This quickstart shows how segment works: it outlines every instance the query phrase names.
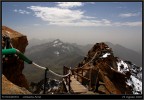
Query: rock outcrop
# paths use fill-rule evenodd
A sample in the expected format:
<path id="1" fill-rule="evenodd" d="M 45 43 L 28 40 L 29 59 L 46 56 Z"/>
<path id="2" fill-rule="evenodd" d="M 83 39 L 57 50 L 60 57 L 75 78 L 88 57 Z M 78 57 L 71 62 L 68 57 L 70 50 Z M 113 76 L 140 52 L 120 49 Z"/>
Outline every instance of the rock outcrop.
<path id="1" fill-rule="evenodd" d="M 124 72 L 120 71 L 120 69 L 124 69 L 126 68 L 125 65 L 121 65 L 119 68 L 118 63 L 119 62 L 118 59 L 120 58 L 114 56 L 112 49 L 108 47 L 109 46 L 104 43 L 102 42 L 103 43 L 98 43 L 94 45 L 92 49 L 89 51 L 87 55 L 81 63 L 79 63 L 78 67 L 84 69 L 88 69 L 90 68 L 97 71 L 99 70 L 98 79 L 104 83 L 105 83 L 105 86 L 110 93 L 111 94 L 134 94 L 132 93 L 133 91 L 132 86 L 128 85 L 127 82 L 129 78 L 130 78 L 132 74 L 128 69 Z M 92 72 L 91 78 L 92 84 L 93 85 L 95 85 L 96 79 L 96 72 Z M 89 78 L 89 71 L 85 71 L 84 74 L 85 77 Z M 86 83 L 87 82 L 80 77 L 78 77 L 81 81 L 82 83 Z M 78 72 L 81 73 L 81 71 Z"/>
<path id="2" fill-rule="evenodd" d="M 20 87 L 14 84 L 8 80 L 7 79 L 3 74 L 2 76 L 2 94 L 31 94 L 28 90 L 22 87 Z"/>
<path id="3" fill-rule="evenodd" d="M 29 88 L 28 83 L 25 77 L 22 73 L 22 72 L 24 68 L 24 62 L 15 55 L 11 55 L 5 56 L 3 54 L 2 61 L 2 74 L 11 82 L 16 85 L 20 87 L 23 87 L 27 89 Z M 19 50 L 23 53 L 25 52 L 25 49 L 28 44 L 27 37 L 18 32 L 15 31 L 5 26 L 2 26 L 2 36 L 8 36 L 10 39 L 10 41 L 13 47 Z M 2 48 L 4 49 L 6 45 L 6 43 L 3 37 L 2 40 Z M 2 92 L 2 93 L 6 93 L 6 94 L 10 92 L 8 90 L 7 92 L 4 90 L 6 92 Z M 10 86 L 6 86 L 1 88 L 4 89 L 5 87 L 9 87 Z M 3 82 L 3 78 L 2 80 L 2 84 L 5 84 Z M 9 85 L 8 83 L 7 85 Z M 2 85 L 3 87 L 4 85 Z M 11 87 L 10 89 L 12 89 Z"/>

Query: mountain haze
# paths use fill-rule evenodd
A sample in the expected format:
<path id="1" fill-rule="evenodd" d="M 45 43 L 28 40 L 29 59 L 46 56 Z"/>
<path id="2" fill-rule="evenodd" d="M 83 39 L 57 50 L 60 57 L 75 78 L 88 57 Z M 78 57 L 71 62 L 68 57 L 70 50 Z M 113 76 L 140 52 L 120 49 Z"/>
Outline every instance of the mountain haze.
<path id="1" fill-rule="evenodd" d="M 116 56 L 117 56 L 123 59 L 131 61 L 135 64 L 139 66 L 142 66 L 142 55 L 139 53 L 133 50 L 127 48 L 121 45 L 117 44 L 115 45 L 109 42 L 106 43 L 110 46 L 108 47 L 111 47 L 112 48 L 115 55 Z"/>
<path id="2" fill-rule="evenodd" d="M 142 52 L 137 52 L 131 49 L 125 47 L 119 44 L 114 44 L 110 42 L 105 42 L 109 47 L 113 49 L 114 55 L 123 59 L 131 61 L 135 64 L 139 66 L 142 66 Z M 82 45 L 72 44 L 79 48 L 80 48 L 86 55 L 88 51 L 92 48 L 94 44 Z"/>
<path id="3" fill-rule="evenodd" d="M 61 40 L 57 39 L 55 40 L 54 41 L 42 44 L 30 47 L 31 48 L 28 48 L 25 54 L 28 57 L 35 62 L 43 66 L 50 68 L 52 70 L 56 71 L 58 73 L 62 74 L 63 66 L 72 67 L 76 66 L 83 58 L 84 54 L 81 49 L 78 48 L 70 44 L 62 42 Z M 27 77 L 30 73 L 30 71 L 34 71 L 35 69 L 35 72 L 40 73 L 41 73 L 42 76 L 42 72 L 41 72 L 35 68 L 31 65 L 25 64 L 25 67 L 24 72 Z M 36 80 L 34 79 L 29 79 L 29 76 L 28 79 L 29 81 Z M 38 76 L 33 78 L 36 78 L 40 77 L 35 74 L 34 77 L 35 75 Z"/>
<path id="4" fill-rule="evenodd" d="M 134 63 L 139 66 L 142 66 L 142 52 L 135 51 L 124 46 L 120 44 L 116 44 L 109 42 L 105 42 L 108 46 L 112 48 L 115 55 L 116 56 L 120 57 L 124 59 L 132 61 Z M 42 40 L 38 39 L 31 39 L 29 42 L 29 44 L 27 48 L 27 49 L 33 46 L 39 45 L 43 44 L 51 42 L 49 41 L 53 41 L 56 39 L 46 39 Z M 81 51 L 85 54 L 82 56 L 85 56 L 90 49 L 91 49 L 94 44 L 80 45 L 76 43 L 71 43 L 72 46 L 73 44 L 73 46 L 78 48 L 82 50 Z"/>

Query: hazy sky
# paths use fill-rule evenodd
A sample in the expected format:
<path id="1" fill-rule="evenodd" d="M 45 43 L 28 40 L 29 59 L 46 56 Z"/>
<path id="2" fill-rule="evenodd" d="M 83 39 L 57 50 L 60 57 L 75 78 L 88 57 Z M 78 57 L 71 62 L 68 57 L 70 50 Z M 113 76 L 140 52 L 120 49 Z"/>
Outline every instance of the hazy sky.
<path id="1" fill-rule="evenodd" d="M 58 38 L 65 42 L 69 42 L 81 44 L 87 44 L 105 41 L 111 42 L 115 44 L 120 44 L 127 47 L 137 51 L 141 51 L 142 49 L 142 2 L 2 2 L 2 25 L 4 25 L 16 30 L 17 31 L 22 33 L 23 34 L 27 35 L 28 39 L 36 38 L 41 39 L 53 38 Z"/>

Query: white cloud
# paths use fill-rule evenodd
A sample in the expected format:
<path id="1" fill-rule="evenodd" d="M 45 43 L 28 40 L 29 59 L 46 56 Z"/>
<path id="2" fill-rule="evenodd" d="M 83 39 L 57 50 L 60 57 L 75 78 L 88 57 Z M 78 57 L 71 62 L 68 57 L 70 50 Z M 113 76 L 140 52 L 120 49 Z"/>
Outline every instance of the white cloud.
<path id="1" fill-rule="evenodd" d="M 138 13 L 124 13 L 119 15 L 120 17 L 124 17 L 124 18 L 137 16 L 140 14 Z"/>
<path id="2" fill-rule="evenodd" d="M 12 10 L 15 12 L 18 12 L 18 10 L 16 9 Z"/>
<path id="3" fill-rule="evenodd" d="M 80 20 L 83 16 L 84 18 L 83 13 L 85 13 L 79 10 L 75 10 L 65 9 L 53 7 L 46 7 L 34 6 L 30 6 L 32 7 L 27 7 L 30 9 L 34 11 L 35 12 L 35 16 L 38 17 L 40 17 L 42 20 L 47 21 L 52 23 L 61 22 L 69 22 L 69 23 L 74 21 L 76 20 Z"/>
<path id="4" fill-rule="evenodd" d="M 27 7 L 30 9 L 34 11 L 35 12 L 35 16 L 38 17 L 40 17 L 43 21 L 47 21 L 48 23 L 53 25 L 68 26 L 110 26 L 111 22 L 109 20 L 105 19 L 99 20 L 95 20 L 95 17 L 89 16 L 85 16 L 83 11 L 77 10 L 71 10 L 66 8 L 66 9 L 54 7 L 46 7 L 34 6 L 30 6 L 32 7 Z"/>
<path id="5" fill-rule="evenodd" d="M 48 22 L 49 25 L 67 26 L 141 26 L 142 24 L 142 22 L 113 22 L 107 19 L 99 19 L 99 21 L 96 17 L 83 15 L 85 14 L 84 11 L 78 10 L 74 10 L 66 8 L 53 7 L 49 7 L 33 6 L 29 6 L 31 7 L 26 7 L 34 11 L 35 15 L 35 16 L 40 18 L 44 21 Z"/>
<path id="6" fill-rule="evenodd" d="M 19 10 L 15 9 L 13 11 L 17 13 L 24 14 L 29 14 L 31 13 L 25 10 L 17 9 Z"/>
<path id="7" fill-rule="evenodd" d="M 58 6 L 62 8 L 69 8 L 78 7 L 84 5 L 80 2 L 58 2 L 57 5 Z"/>
<path id="8" fill-rule="evenodd" d="M 142 26 L 142 22 L 138 21 L 134 22 L 116 22 L 112 25 L 119 26 Z"/>

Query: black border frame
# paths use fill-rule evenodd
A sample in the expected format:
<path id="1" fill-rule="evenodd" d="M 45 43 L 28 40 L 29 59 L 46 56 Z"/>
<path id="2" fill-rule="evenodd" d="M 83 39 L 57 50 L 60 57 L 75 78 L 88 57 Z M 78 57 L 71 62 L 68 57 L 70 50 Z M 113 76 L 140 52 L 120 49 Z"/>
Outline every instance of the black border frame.
<path id="1" fill-rule="evenodd" d="M 1 99 L 143 99 L 143 94 L 141 95 L 72 95 L 74 94 L 70 95 L 65 94 L 55 95 L 2 95 L 2 88 L 0 90 Z M 143 1 L 144 2 L 143 0 L 69 0 L 71 1 L 65 0 L 1 0 L 0 7 L 1 14 L 0 12 L 1 18 L 1 27 L 0 29 L 2 34 L 2 2 L 61 2 L 59 1 L 65 2 L 63 1 L 70 2 L 78 2 L 76 1 L 83 2 L 142 2 L 142 16 L 143 18 L 144 10 L 143 11 L 144 7 Z M 144 56 L 143 51 L 143 41 L 144 43 L 143 36 L 143 21 L 144 21 L 142 18 L 142 68 L 143 66 L 143 54 Z M 2 76 L 1 75 L 0 84 L 1 82 L 2 83 Z M 2 72 L 2 67 L 0 70 Z M 0 54 L 1 55 L 2 55 L 1 51 Z M 1 66 L 2 64 L 0 60 Z M 144 87 L 142 84 L 142 88 Z M 2 75 L 2 74 L 1 72 L 0 74 Z M 1 86 L 3 85 L 1 83 Z M 1 37 L 1 33 L 0 36 Z M 1 45 L 0 47 L 1 49 Z M 1 39 L 3 38 L 0 38 Z M 2 43 L 2 40 L 1 41 Z M 2 57 L 1 58 L 2 60 Z M 143 72 L 142 73 L 143 75 Z M 143 77 L 142 78 L 143 80 Z M 143 82 L 142 83 L 143 85 Z M 142 91 L 143 93 L 143 90 Z"/>

